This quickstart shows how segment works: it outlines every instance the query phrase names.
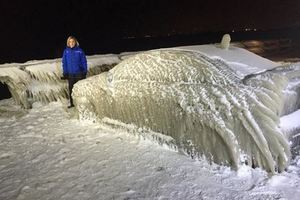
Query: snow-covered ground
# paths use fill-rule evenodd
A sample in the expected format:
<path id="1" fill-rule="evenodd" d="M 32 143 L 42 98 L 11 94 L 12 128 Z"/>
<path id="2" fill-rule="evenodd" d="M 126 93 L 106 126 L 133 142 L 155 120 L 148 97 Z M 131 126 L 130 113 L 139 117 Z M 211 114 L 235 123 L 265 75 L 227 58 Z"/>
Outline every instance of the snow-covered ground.
<path id="1" fill-rule="evenodd" d="M 294 159 L 286 172 L 269 177 L 267 173 L 259 169 L 254 169 L 244 166 L 236 172 L 227 167 L 209 164 L 204 160 L 194 160 L 179 152 L 161 146 L 150 140 L 138 136 L 133 130 L 85 121 L 79 121 L 74 118 L 72 111 L 66 111 L 66 105 L 60 102 L 54 102 L 45 106 L 36 103 L 31 110 L 23 111 L 10 100 L 0 100 L 0 108 L 1 112 L 0 119 L 0 199 L 90 199 L 298 199 L 300 192 L 300 156 Z"/>
<path id="2" fill-rule="evenodd" d="M 22 104 L 22 99 L 17 103 L 11 99 L 0 101 L 0 200 L 13 199 L 120 199 L 299 199 L 300 193 L 300 159 L 299 152 L 295 154 L 286 171 L 272 175 L 258 168 L 253 169 L 248 166 L 242 166 L 236 171 L 227 167 L 208 163 L 205 159 L 192 159 L 179 150 L 159 145 L 157 141 L 144 136 L 138 129 L 131 125 L 125 126 L 106 123 L 94 123 L 90 121 L 81 121 L 77 119 L 75 110 L 67 110 L 67 100 L 63 98 L 56 98 L 61 100 L 47 104 L 33 103 L 33 109 L 24 110 L 18 104 Z M 37 95 L 40 88 L 44 91 L 45 87 L 36 81 L 47 84 L 56 82 L 60 75 L 60 59 L 55 60 L 33 61 L 22 64 L 17 63 L 0 65 L 0 80 L 7 84 L 12 83 L 11 87 L 18 89 L 20 93 L 18 97 L 26 99 L 23 93 L 26 89 Z M 232 47 L 226 52 L 213 45 L 203 45 L 174 48 L 189 51 L 197 51 L 206 55 L 213 59 L 223 60 L 240 78 L 276 68 L 279 64 L 260 57 L 240 48 Z M 88 57 L 89 65 L 94 67 L 93 74 L 100 73 L 102 69 L 96 66 L 113 65 L 135 53 L 130 52 L 118 55 L 104 55 Z M 282 131 L 292 137 L 298 137 L 297 131 L 300 130 L 300 110 L 281 117 L 280 124 Z M 290 85 L 290 90 L 286 94 L 292 93 L 293 98 L 297 99 L 298 80 L 294 80 Z M 298 105 L 295 99 L 292 108 Z M 35 77 L 34 81 L 27 77 Z M 53 75 L 53 79 L 47 79 Z"/>

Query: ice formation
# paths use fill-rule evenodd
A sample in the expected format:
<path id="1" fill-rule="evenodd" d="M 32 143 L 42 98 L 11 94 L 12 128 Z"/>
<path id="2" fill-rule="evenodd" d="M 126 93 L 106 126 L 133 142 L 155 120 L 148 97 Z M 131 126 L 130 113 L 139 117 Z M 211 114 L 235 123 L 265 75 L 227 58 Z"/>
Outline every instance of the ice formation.
<path id="1" fill-rule="evenodd" d="M 29 106 L 27 99 L 26 89 L 30 83 L 30 78 L 29 74 L 28 74 L 22 70 L 16 67 L 1 67 L 0 70 L 0 81 L 8 86 L 8 88 L 12 96 L 16 102 L 26 108 L 30 107 Z"/>
<path id="2" fill-rule="evenodd" d="M 228 49 L 230 45 L 231 38 L 229 34 L 224 34 L 226 35 L 223 35 L 221 42 L 221 48 L 227 50 L 228 50 Z"/>
<path id="3" fill-rule="evenodd" d="M 290 114 L 300 109 L 300 64 L 281 66 L 247 51 L 233 46 L 225 51 L 217 45 L 201 45 L 180 47 L 156 50 L 138 54 L 134 56 L 137 52 L 130 52 L 117 55 L 102 55 L 88 56 L 89 78 L 79 82 L 75 85 L 73 95 L 80 118 L 112 119 L 155 131 L 166 135 L 176 141 L 176 145 L 193 156 L 205 156 L 214 162 L 238 167 L 242 162 L 252 166 L 258 166 L 272 172 L 281 171 L 285 168 L 288 162 L 290 153 L 287 139 L 292 140 L 298 135 L 299 126 L 292 130 L 279 126 L 279 117 Z M 68 98 L 66 82 L 61 80 L 61 59 L 56 60 L 30 61 L 22 64 L 16 63 L 0 65 L 0 81 L 8 86 L 14 100 L 25 108 L 30 108 L 33 102 L 37 101 L 48 102 Z"/>
<path id="4" fill-rule="evenodd" d="M 281 116 L 289 114 L 300 108 L 300 66 L 299 62 L 294 64 L 284 65 L 284 66 L 276 68 L 276 70 L 274 70 L 274 73 L 280 74 L 284 76 L 288 80 L 288 84 L 284 89 L 283 91 L 284 95 L 284 108 L 283 108 L 281 113 L 280 114 Z"/>
<path id="5" fill-rule="evenodd" d="M 280 121 L 280 126 L 283 132 L 286 137 L 290 142 L 291 150 L 294 156 L 299 155 L 300 151 L 300 94 L 300 63 L 294 63 L 296 64 L 287 65 L 279 68 L 275 71 L 284 75 L 289 81 L 287 87 L 283 90 L 284 98 L 284 104 L 282 112 L 279 114 L 282 116 Z"/>
<path id="6" fill-rule="evenodd" d="M 24 108 L 30 108 L 33 102 L 39 101 L 40 102 L 49 102 L 63 99 L 68 97 L 67 82 L 60 79 L 62 75 L 61 59 L 56 59 L 54 60 L 35 61 L 31 61 L 21 64 L 16 63 L 14 64 L 8 64 L 0 65 L 0 81 L 8 86 L 9 90 L 12 95 L 13 99 Z M 98 74 L 104 71 L 107 71 L 120 62 L 120 58 L 116 55 L 110 54 L 105 55 L 87 56 L 88 64 L 88 76 Z"/>
<path id="7" fill-rule="evenodd" d="M 287 140 L 278 128 L 279 120 L 279 114 L 283 108 L 283 103 L 282 91 L 287 81 L 284 77 L 273 73 L 267 73 L 241 80 L 227 64 L 218 59 L 212 59 L 198 52 L 170 49 L 145 52 L 125 60 L 109 71 L 82 81 L 75 85 L 73 92 L 76 107 L 81 118 L 95 118 L 102 119 L 106 117 L 150 129 L 154 131 L 168 135 L 175 139 L 178 146 L 186 152 L 193 156 L 204 156 L 214 162 L 237 167 L 243 162 L 251 166 L 259 166 L 271 172 L 284 170 L 289 160 L 290 152 Z"/>

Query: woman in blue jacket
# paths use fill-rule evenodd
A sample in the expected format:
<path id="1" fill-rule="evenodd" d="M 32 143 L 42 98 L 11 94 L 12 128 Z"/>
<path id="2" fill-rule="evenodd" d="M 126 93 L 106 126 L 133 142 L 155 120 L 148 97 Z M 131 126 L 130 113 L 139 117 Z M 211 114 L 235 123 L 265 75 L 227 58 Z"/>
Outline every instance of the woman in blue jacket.
<path id="1" fill-rule="evenodd" d="M 62 61 L 63 71 L 63 79 L 67 79 L 68 80 L 69 88 L 70 106 L 69 104 L 68 108 L 74 107 L 72 96 L 72 90 L 75 83 L 82 79 L 86 78 L 87 70 L 87 62 L 86 57 L 83 51 L 79 46 L 79 44 L 77 40 L 74 36 L 70 36 L 67 40 L 67 46 L 63 53 Z"/>

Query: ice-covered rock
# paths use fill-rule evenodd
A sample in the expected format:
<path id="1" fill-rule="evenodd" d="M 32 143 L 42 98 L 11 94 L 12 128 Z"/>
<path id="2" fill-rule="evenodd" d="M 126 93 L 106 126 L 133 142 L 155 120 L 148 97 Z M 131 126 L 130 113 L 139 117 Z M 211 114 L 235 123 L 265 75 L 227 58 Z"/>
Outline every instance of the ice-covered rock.
<path id="1" fill-rule="evenodd" d="M 212 59 L 198 52 L 188 51 L 177 49 L 166 49 L 145 52 L 134 56 L 125 60 L 108 72 L 78 82 L 73 88 L 73 98 L 81 119 L 88 118 L 102 119 L 106 117 L 142 127 L 149 128 L 154 131 L 168 135 L 175 139 L 178 146 L 193 156 L 204 156 L 208 159 L 217 163 L 238 167 L 242 162 L 252 166 L 259 166 L 271 172 L 282 171 L 287 165 L 290 155 L 288 143 L 278 126 L 279 122 L 279 114 L 282 110 L 284 105 L 282 91 L 287 82 L 286 77 L 273 73 L 266 73 L 243 80 L 224 62 L 219 59 Z"/>

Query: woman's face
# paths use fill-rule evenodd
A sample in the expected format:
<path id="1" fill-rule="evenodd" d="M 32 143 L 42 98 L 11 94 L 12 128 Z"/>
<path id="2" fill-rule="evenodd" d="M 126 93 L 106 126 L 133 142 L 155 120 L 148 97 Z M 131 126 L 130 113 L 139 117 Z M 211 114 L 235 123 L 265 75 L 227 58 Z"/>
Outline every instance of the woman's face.
<path id="1" fill-rule="evenodd" d="M 72 48 L 74 47 L 76 43 L 74 39 L 70 39 L 69 42 L 69 47 Z"/>

